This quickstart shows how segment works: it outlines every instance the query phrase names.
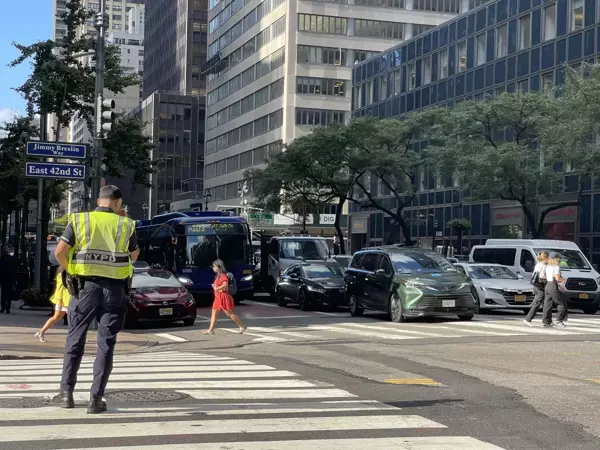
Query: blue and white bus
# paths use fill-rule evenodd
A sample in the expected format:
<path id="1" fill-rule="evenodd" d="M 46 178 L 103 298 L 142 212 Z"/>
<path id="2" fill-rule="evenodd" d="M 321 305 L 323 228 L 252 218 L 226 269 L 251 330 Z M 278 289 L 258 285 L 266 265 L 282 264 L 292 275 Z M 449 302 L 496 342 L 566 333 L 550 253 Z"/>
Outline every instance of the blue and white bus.
<path id="1" fill-rule="evenodd" d="M 197 297 L 212 297 L 212 285 L 215 276 L 212 270 L 212 262 L 217 258 L 223 261 L 228 271 L 235 276 L 237 284 L 236 302 L 252 298 L 254 292 L 252 276 L 253 268 L 251 236 L 249 227 L 245 219 L 228 212 L 218 211 L 191 211 L 187 212 L 176 212 L 155 216 L 150 220 L 136 221 L 136 230 L 141 251 L 139 259 L 152 266 L 159 265 L 171 271 L 185 283 L 189 291 Z"/>

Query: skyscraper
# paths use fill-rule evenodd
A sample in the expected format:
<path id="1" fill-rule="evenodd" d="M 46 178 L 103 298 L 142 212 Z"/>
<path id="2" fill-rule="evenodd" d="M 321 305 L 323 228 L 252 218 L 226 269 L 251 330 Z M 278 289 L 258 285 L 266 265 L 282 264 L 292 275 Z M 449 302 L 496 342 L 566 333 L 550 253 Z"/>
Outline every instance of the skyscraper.
<path id="1" fill-rule="evenodd" d="M 201 74 L 201 66 L 206 61 L 207 43 L 207 16 L 208 0 L 146 0 L 145 60 L 144 75 L 144 97 L 146 98 L 156 91 L 169 91 L 176 92 L 182 95 L 205 95 L 205 78 Z"/>
<path id="2" fill-rule="evenodd" d="M 237 189 L 247 168 L 263 165 L 268 154 L 280 151 L 282 145 L 307 132 L 314 126 L 347 121 L 351 110 L 351 74 L 352 66 L 404 40 L 412 38 L 487 0 L 267 0 L 256 2 L 240 0 L 210 0 L 209 20 L 208 57 L 214 64 L 207 81 L 207 105 L 204 188 L 210 190 L 213 204 L 238 204 Z M 381 89 L 393 88 L 386 85 Z"/>

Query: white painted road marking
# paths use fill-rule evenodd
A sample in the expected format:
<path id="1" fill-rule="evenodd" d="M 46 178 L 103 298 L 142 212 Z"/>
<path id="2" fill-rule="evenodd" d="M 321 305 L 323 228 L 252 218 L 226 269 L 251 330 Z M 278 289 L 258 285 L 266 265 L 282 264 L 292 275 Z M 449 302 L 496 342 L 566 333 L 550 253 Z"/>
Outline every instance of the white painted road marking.
<path id="1" fill-rule="evenodd" d="M 156 336 L 171 340 L 177 342 L 189 342 L 188 340 L 178 336 L 167 333 L 155 333 Z"/>

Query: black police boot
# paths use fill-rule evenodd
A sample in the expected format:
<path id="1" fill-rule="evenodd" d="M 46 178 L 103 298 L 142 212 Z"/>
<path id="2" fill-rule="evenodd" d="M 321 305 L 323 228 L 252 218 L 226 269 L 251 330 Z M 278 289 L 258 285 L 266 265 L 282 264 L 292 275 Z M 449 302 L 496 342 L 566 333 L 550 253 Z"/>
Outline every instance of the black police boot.
<path id="1" fill-rule="evenodd" d="M 89 405 L 87 411 L 88 414 L 98 414 L 106 411 L 107 410 L 107 406 L 105 401 L 103 401 L 102 397 L 91 396 Z"/>
<path id="2" fill-rule="evenodd" d="M 72 392 L 64 391 L 60 391 L 59 394 L 52 398 L 51 405 L 69 409 L 75 407 L 75 404 Z"/>

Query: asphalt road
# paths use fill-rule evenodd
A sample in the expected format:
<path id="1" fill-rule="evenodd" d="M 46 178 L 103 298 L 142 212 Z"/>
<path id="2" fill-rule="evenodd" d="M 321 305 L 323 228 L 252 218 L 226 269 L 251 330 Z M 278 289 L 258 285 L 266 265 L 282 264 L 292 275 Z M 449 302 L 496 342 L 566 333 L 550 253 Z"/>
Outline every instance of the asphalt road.
<path id="1" fill-rule="evenodd" d="M 161 336 L 151 355 L 123 356 L 117 363 L 108 391 L 125 393 L 125 397 L 108 395 L 110 415 L 90 418 L 81 408 L 67 412 L 48 407 L 19 409 L 7 407 L 6 398 L 38 398 L 51 393 L 60 372 L 59 362 L 32 362 L 31 370 L 13 372 L 17 368 L 0 364 L 0 448 L 16 449 L 93 448 L 235 449 L 374 448 L 436 449 L 597 450 L 600 446 L 600 426 L 596 415 L 600 405 L 600 318 L 571 313 L 567 330 L 542 329 L 539 319 L 532 329 L 522 324 L 523 313 L 498 313 L 482 315 L 469 324 L 453 318 L 392 324 L 381 314 L 351 319 L 346 312 L 307 312 L 275 306 L 262 296 L 239 307 L 238 311 L 250 328 L 241 336 L 226 317 L 221 318 L 215 336 L 202 335 L 211 309 L 201 308 L 196 326 L 144 324 L 132 333 Z M 128 393 L 140 389 L 187 395 L 183 400 L 155 401 L 126 398 Z M 15 386 L 30 386 L 15 394 Z M 85 390 L 77 398 L 85 403 Z"/>

